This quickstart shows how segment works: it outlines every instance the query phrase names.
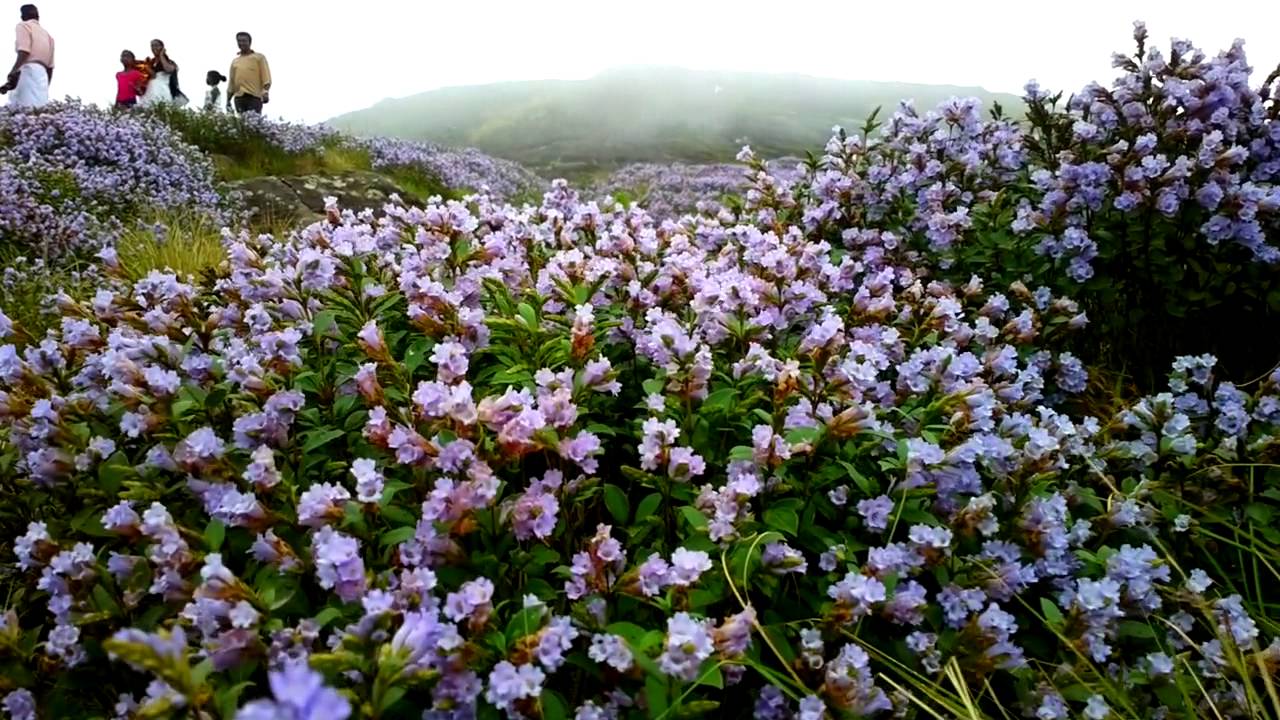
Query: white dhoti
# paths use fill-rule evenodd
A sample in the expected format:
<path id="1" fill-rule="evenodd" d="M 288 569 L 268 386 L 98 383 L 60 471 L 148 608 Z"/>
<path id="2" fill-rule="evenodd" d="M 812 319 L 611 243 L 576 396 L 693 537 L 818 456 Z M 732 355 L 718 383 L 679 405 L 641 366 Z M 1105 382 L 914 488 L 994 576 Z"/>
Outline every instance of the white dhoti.
<path id="1" fill-rule="evenodd" d="M 18 81 L 15 88 L 10 91 L 9 104 L 10 108 L 36 108 L 46 105 L 49 101 L 49 73 L 45 67 L 36 63 L 27 63 L 20 68 Z"/>

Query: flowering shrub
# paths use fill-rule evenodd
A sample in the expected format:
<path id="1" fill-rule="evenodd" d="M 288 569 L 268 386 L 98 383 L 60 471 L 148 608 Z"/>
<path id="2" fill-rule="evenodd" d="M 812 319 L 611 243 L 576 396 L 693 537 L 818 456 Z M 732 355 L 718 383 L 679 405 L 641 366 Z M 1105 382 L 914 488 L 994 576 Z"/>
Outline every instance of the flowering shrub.
<path id="1" fill-rule="evenodd" d="M 214 188 L 212 166 L 205 157 L 170 132 L 166 126 L 143 117 L 115 116 L 97 109 L 76 104 L 57 104 L 35 111 L 0 110 L 0 241 L 9 249 L 59 261 L 65 254 L 111 244 L 129 220 L 150 213 L 176 209 L 218 217 L 220 199 Z"/>
<path id="2" fill-rule="evenodd" d="M 417 170 L 437 179 L 447 187 L 459 191 L 482 191 L 494 198 L 505 199 L 536 195 L 545 189 L 546 181 L 517 163 L 491 156 L 473 148 L 455 149 L 431 143 L 410 141 L 391 138 L 370 138 L 350 141 L 368 152 L 375 170 Z"/>
<path id="3" fill-rule="evenodd" d="M 641 203 L 651 215 L 659 219 L 675 218 L 685 214 L 700 213 L 716 214 L 723 208 L 722 201 L 727 196 L 737 196 L 746 192 L 753 174 L 749 167 L 733 164 L 633 163 L 619 169 L 591 188 L 592 195 L 607 196 L 624 195 Z M 783 184 L 787 187 L 801 176 L 799 159 L 783 158 L 766 163 L 766 181 Z"/>
<path id="4" fill-rule="evenodd" d="M 1079 299 L 1098 321 L 1090 360 L 1106 361 L 1152 385 L 1174 354 L 1214 350 L 1224 355 L 1235 377 L 1257 377 L 1280 351 L 1280 338 L 1258 339 L 1252 329 L 1273 325 L 1280 314 L 1280 253 L 1273 239 L 1280 219 L 1280 127 L 1275 72 L 1254 90 L 1241 43 L 1211 59 L 1185 41 L 1174 41 L 1168 57 L 1146 46 L 1146 27 L 1136 24 L 1137 54 L 1114 59 L 1123 74 L 1109 89 L 1093 83 L 1065 103 L 1029 83 L 1025 124 L 1005 117 L 999 107 L 985 120 L 977 99 L 954 99 L 923 115 L 906 103 L 882 125 L 870 121 L 860 134 L 835 133 L 822 158 L 788 196 L 761 206 L 766 221 L 782 208 L 786 219 L 803 225 L 810 236 L 854 243 L 873 252 L 886 252 L 915 267 L 926 265 L 959 282 L 974 273 L 1005 282 L 1028 278 Z"/>
<path id="5" fill-rule="evenodd" d="M 160 106 L 146 109 L 145 113 L 159 119 L 180 134 L 189 142 L 209 152 L 237 156 L 269 149 L 293 155 L 320 152 L 339 143 L 344 136 L 338 131 L 325 125 L 307 125 L 271 119 L 256 113 L 237 115 L 227 113 L 195 111 L 181 108 Z"/>
<path id="6" fill-rule="evenodd" d="M 1269 522 L 1277 486 L 1254 473 L 1280 446 L 1280 371 L 1248 392 L 1214 378 L 1212 357 L 1179 360 L 1166 394 L 1146 398 L 1113 418 L 1092 418 L 1076 409 L 1088 372 L 1067 348 L 1087 320 L 1075 302 L 1047 290 L 940 281 L 896 261 L 852 227 L 835 244 L 779 219 L 793 210 L 765 184 L 751 202 L 762 223 L 705 218 L 658 223 L 640 208 L 584 203 L 559 182 L 538 207 L 512 208 L 483 198 L 358 216 L 339 213 L 289 238 L 227 236 L 228 266 L 207 284 L 158 273 L 63 305 L 61 329 L 24 343 L 10 320 L 0 320 L 0 369 L 0 417 L 9 431 L 0 463 L 11 592 L 0 630 L 0 684 L 11 715 L 281 718 L 412 717 L 844 717 L 1022 711 L 1039 718 L 1252 716 L 1280 659 L 1260 583 L 1268 570 L 1219 547 L 1279 543 Z M 1217 508 L 1244 508 L 1223 536 Z"/>
<path id="7" fill-rule="evenodd" d="M 434 144 L 389 138 L 356 138 L 324 125 L 304 125 L 272 120 L 256 114 L 239 116 L 166 108 L 154 112 L 190 142 L 211 153 L 229 156 L 250 165 L 261 165 L 263 174 L 296 174 L 314 171 L 305 160 L 321 169 L 325 155 L 344 155 L 375 170 L 423 176 L 432 182 L 457 193 L 485 189 L 492 197 L 509 198 L 541 193 L 546 182 L 517 163 L 490 156 L 472 148 L 454 149 Z"/>

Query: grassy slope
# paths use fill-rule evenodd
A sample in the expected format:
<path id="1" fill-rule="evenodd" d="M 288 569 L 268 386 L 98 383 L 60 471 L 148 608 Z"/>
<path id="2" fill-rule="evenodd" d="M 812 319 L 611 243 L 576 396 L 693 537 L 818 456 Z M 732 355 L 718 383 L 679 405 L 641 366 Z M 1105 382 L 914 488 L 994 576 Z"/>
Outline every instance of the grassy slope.
<path id="1" fill-rule="evenodd" d="M 832 80 L 804 76 L 698 71 L 669 68 L 630 68 L 611 71 L 585 81 L 537 81 L 448 88 L 388 101 L 330 120 L 335 127 L 366 135 L 389 135 L 473 147 L 523 163 L 546 175 L 565 175 L 578 178 L 632 161 L 729 161 L 745 141 L 767 156 L 794 154 L 821 147 L 834 123 L 856 128 L 876 106 L 890 112 L 901 98 L 912 98 L 918 108 L 926 108 L 955 95 L 974 95 L 999 102 L 1012 112 L 1020 111 L 1020 101 L 1012 96 L 991 94 L 980 88 Z"/>

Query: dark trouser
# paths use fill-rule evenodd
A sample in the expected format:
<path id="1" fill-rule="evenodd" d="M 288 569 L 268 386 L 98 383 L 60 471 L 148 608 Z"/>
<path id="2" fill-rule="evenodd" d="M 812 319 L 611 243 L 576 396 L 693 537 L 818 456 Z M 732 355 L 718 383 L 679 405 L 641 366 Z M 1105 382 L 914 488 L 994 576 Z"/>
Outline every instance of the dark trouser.
<path id="1" fill-rule="evenodd" d="M 251 112 L 260 114 L 263 109 L 263 102 L 261 98 L 250 95 L 241 95 L 234 98 L 233 102 L 237 113 L 242 114 Z"/>

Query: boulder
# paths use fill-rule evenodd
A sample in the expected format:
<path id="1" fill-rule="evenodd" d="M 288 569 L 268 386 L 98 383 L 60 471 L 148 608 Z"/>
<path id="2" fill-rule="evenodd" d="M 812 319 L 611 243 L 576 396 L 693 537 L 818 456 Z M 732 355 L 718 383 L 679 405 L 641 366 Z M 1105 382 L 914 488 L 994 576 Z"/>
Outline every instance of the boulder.
<path id="1" fill-rule="evenodd" d="M 231 182 L 228 189 L 238 194 L 248 213 L 250 222 L 256 226 L 269 228 L 310 222 L 324 216 L 326 197 L 337 197 L 339 207 L 359 212 L 366 209 L 379 209 L 395 194 L 400 196 L 405 203 L 421 204 L 421 200 L 409 193 L 385 176 L 369 171 L 352 171 L 333 175 L 284 176 L 280 177 L 271 176 Z"/>

